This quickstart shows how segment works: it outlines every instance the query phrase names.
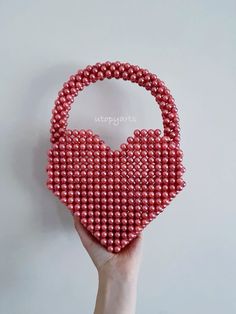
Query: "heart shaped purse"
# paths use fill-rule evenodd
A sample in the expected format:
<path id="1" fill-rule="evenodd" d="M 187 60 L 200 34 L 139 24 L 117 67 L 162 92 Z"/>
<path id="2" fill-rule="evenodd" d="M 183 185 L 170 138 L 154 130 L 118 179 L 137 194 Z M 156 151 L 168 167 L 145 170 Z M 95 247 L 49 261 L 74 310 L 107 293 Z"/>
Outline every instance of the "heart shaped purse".
<path id="1" fill-rule="evenodd" d="M 83 226 L 110 252 L 118 253 L 129 243 L 142 232 L 145 227 L 156 217 L 185 186 L 183 178 L 184 168 L 182 164 L 183 153 L 180 149 L 179 121 L 174 100 L 169 91 L 158 77 L 147 70 L 128 63 L 114 62 L 106 62 L 87 66 L 84 70 L 80 70 L 68 80 L 58 94 L 52 114 L 51 125 L 51 148 L 48 153 L 47 178 L 47 187 L 67 206 L 69 210 L 78 215 Z M 89 84 L 106 78 L 120 78 L 136 83 L 152 93 L 159 105 L 162 114 L 164 130 L 163 134 L 159 129 L 137 130 L 121 145 L 119 150 L 113 150 L 96 134 L 91 130 L 72 130 L 67 128 L 68 114 L 75 97 Z"/>

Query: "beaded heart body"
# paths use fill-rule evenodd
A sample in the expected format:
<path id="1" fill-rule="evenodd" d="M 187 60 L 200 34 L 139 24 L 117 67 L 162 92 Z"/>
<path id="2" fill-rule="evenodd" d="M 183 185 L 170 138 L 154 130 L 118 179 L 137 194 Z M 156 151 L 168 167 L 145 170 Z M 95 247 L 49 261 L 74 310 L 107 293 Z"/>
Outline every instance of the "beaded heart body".
<path id="1" fill-rule="evenodd" d="M 85 228 L 109 251 L 117 253 L 142 232 L 145 227 L 158 215 L 183 188 L 185 183 L 182 178 L 184 171 L 182 164 L 182 152 L 179 147 L 179 130 L 177 112 L 173 99 L 164 85 L 157 77 L 146 70 L 128 64 L 105 62 L 107 63 L 88 66 L 85 70 L 80 71 L 65 84 L 56 101 L 52 119 L 51 138 L 52 147 L 48 154 L 49 159 L 47 169 L 48 177 L 47 186 L 72 212 L 76 212 Z M 159 104 L 162 111 L 164 130 L 163 137 L 160 130 L 135 130 L 133 136 L 129 137 L 126 143 L 122 144 L 119 150 L 114 151 L 101 140 L 99 136 L 95 134 L 90 130 L 73 130 L 67 129 L 68 112 L 77 93 L 92 82 L 106 78 L 121 78 L 135 82 L 151 91 Z"/>

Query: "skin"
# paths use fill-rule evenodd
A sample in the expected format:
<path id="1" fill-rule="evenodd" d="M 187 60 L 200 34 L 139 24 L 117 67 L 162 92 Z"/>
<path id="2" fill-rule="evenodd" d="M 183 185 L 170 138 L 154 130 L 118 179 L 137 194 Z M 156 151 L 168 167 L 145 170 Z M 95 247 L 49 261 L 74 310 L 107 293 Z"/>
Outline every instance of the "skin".
<path id="1" fill-rule="evenodd" d="M 125 248 L 118 254 L 114 254 L 106 251 L 87 231 L 80 223 L 78 217 L 75 212 L 74 219 L 74 224 L 84 247 L 87 251 L 97 269 L 99 281 L 97 296 L 94 314 L 135 314 L 137 283 L 142 247 L 142 241 L 141 237 L 137 237 Z"/>

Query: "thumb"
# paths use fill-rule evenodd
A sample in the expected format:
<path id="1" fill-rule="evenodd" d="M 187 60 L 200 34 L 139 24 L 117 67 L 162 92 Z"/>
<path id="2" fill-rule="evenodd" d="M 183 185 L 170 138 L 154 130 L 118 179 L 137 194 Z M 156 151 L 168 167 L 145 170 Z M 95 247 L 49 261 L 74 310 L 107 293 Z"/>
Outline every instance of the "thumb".
<path id="1" fill-rule="evenodd" d="M 92 239 L 90 235 L 86 229 L 83 226 L 80 221 L 78 214 L 75 212 L 73 216 L 74 220 L 74 224 L 75 228 L 79 235 L 83 245 L 85 246 L 83 247 L 87 247 L 92 243 Z"/>

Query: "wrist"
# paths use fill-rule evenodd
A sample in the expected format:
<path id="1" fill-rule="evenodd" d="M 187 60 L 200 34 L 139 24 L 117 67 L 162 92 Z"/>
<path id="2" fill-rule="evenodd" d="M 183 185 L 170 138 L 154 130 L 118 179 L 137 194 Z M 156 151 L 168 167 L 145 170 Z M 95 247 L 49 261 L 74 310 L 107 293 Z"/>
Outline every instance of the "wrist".
<path id="1" fill-rule="evenodd" d="M 126 276 L 116 273 L 108 272 L 107 270 L 103 270 L 99 272 L 99 281 L 98 296 L 95 313 L 111 314 L 109 313 L 118 314 L 134 314 L 135 312 L 136 297 L 137 287 L 137 280 L 138 276 L 130 275 Z"/>
<path id="2" fill-rule="evenodd" d="M 103 269 L 98 272 L 99 283 L 104 283 L 115 284 L 115 282 L 117 286 L 134 286 L 134 288 L 137 284 L 138 278 L 138 272 L 132 271 L 133 272 L 117 271 L 113 271 L 105 269 Z"/>
<path id="3" fill-rule="evenodd" d="M 138 276 L 139 269 L 136 267 L 130 269 L 130 267 L 120 267 L 117 266 L 112 264 L 111 265 L 107 264 L 102 267 L 98 270 L 98 273 L 99 281 L 103 281 L 115 282 L 115 281 L 121 284 L 126 284 L 133 283 L 137 284 Z"/>

